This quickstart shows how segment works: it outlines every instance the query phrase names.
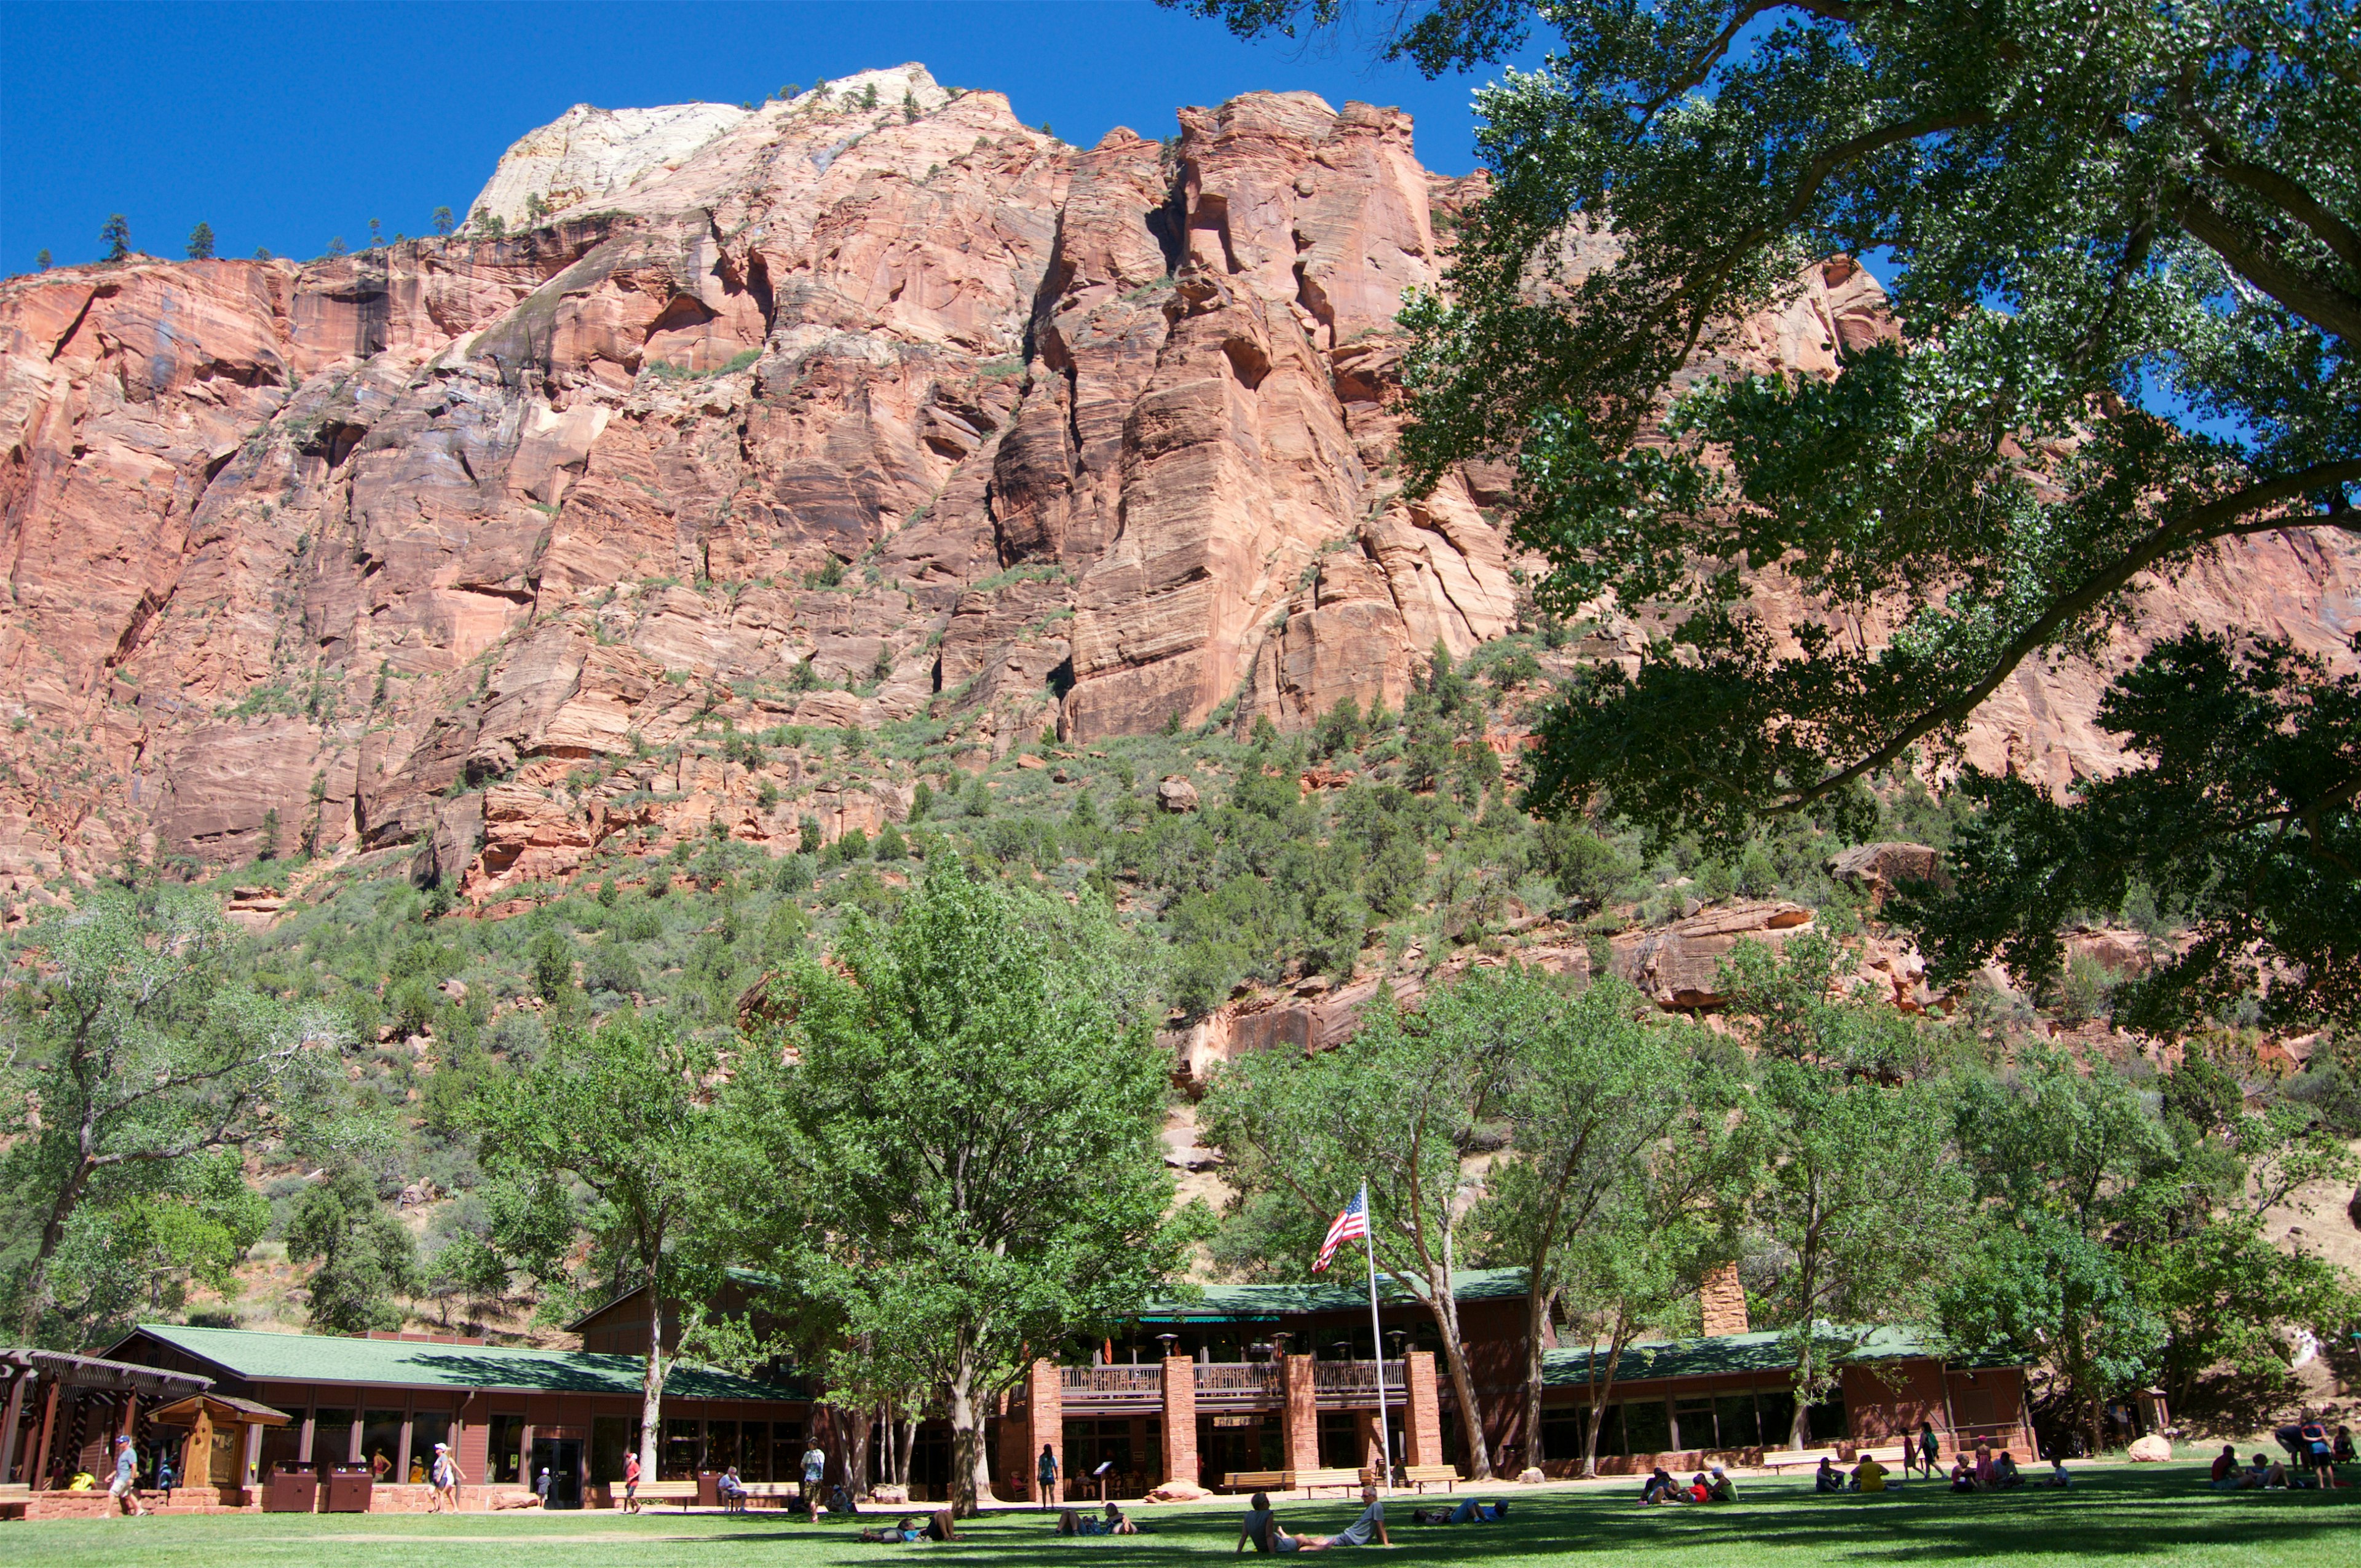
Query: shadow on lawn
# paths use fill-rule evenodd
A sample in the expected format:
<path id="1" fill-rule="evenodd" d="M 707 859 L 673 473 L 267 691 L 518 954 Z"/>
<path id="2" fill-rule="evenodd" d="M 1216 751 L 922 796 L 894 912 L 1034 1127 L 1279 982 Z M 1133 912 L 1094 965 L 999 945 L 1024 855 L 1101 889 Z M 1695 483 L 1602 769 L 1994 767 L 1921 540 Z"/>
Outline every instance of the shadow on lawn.
<path id="1" fill-rule="evenodd" d="M 2305 1552 L 2320 1537 L 2351 1539 L 2361 1527 L 2361 1487 L 2328 1494 L 2213 1494 L 2197 1466 L 2175 1465 L 2160 1471 L 2088 1473 L 2064 1496 L 2037 1487 L 1998 1496 L 1960 1496 L 1924 1482 L 1882 1497 L 1819 1497 L 1800 1483 L 1742 1483 L 1745 1499 L 1733 1508 L 1641 1508 L 1627 1490 L 1529 1496 L 1509 1487 L 1474 1495 L 1511 1500 L 1510 1519 L 1487 1526 L 1422 1527 L 1406 1522 L 1413 1500 L 1399 1499 L 1389 1510 L 1395 1561 L 1507 1562 L 1569 1552 L 1732 1549 L 1825 1560 L 1902 1562 L 1928 1557 L 1998 1560 L 2019 1554 L 2082 1558 L 2237 1549 Z M 1121 1552 L 1123 1568 L 1177 1568 L 1233 1552 L 1240 1515 L 1229 1511 L 1168 1514 L 1134 1508 L 1148 1533 L 1132 1537 L 1067 1539 L 1055 1535 L 1054 1514 L 998 1514 L 962 1525 L 961 1542 L 925 1549 L 928 1563 L 987 1568 L 1014 1553 Z M 766 1526 L 715 1533 L 712 1543 L 821 1544 L 850 1563 L 917 1548 L 862 1544 L 853 1520 L 840 1526 Z M 1350 1522 L 1357 1508 L 1325 1501 L 1279 1505 L 1279 1518 L 1291 1532 L 1332 1533 Z"/>

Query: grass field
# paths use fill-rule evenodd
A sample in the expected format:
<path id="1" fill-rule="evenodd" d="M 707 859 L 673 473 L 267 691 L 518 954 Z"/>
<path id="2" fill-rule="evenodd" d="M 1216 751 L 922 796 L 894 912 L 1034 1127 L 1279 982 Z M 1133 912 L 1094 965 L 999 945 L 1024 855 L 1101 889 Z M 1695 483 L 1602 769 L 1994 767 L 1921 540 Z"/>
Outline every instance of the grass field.
<path id="1" fill-rule="evenodd" d="M 2086 1470 L 2072 1492 L 1960 1497 L 1922 1482 L 1889 1496 L 1816 1497 L 1804 1479 L 1747 1481 L 1737 1507 L 1639 1508 L 1631 1487 L 1479 1493 L 1514 1499 L 1510 1519 L 1498 1525 L 1438 1528 L 1395 1523 L 1389 1563 L 1516 1568 L 1572 1553 L 1678 1568 L 1771 1568 L 1836 1563 L 2004 1563 L 2021 1568 L 2110 1563 L 2311 1565 L 2353 1561 L 2361 1541 L 2361 1487 L 2333 1493 L 2213 1495 L 2197 1465 Z M 634 1567 L 697 1563 L 730 1568 L 831 1568 L 918 1553 L 942 1568 L 1014 1568 L 1117 1552 L 1123 1568 L 1182 1568 L 1229 1557 L 1240 1507 L 1134 1509 L 1151 1534 L 1060 1541 L 1043 1514 L 1001 1512 L 962 1527 L 958 1544 L 862 1545 L 853 1524 L 811 1526 L 764 1514 L 737 1518 L 675 1513 L 335 1517 L 225 1516 L 0 1525 L 0 1557 L 16 1568 L 190 1568 L 331 1564 L 335 1568 Z M 1290 1531 L 1326 1533 L 1350 1521 L 1352 1504 L 1282 1504 L 1278 1514 Z M 1403 1522 L 1411 1503 L 1389 1508 Z"/>

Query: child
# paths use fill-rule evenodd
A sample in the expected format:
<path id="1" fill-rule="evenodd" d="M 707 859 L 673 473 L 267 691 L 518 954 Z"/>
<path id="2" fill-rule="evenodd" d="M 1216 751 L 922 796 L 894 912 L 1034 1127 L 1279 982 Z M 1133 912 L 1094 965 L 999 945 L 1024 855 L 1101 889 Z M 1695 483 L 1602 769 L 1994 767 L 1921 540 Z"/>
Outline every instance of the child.
<path id="1" fill-rule="evenodd" d="M 2051 1461 L 2052 1467 L 2047 1479 L 2047 1485 L 2054 1488 L 2064 1489 L 2070 1486 L 2071 1483 L 2063 1454 L 2054 1454 Z"/>

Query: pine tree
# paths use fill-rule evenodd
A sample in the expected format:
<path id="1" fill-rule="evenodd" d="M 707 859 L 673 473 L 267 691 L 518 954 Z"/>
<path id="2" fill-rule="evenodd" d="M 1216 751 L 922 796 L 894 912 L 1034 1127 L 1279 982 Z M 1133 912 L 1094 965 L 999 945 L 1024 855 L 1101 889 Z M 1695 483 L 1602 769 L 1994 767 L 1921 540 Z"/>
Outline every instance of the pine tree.
<path id="1" fill-rule="evenodd" d="M 187 243 L 186 253 L 189 259 L 195 260 L 212 259 L 215 254 L 214 236 L 208 224 L 201 221 L 192 232 Z"/>
<path id="2" fill-rule="evenodd" d="M 373 217 L 368 220 L 370 247 L 374 247 L 383 245 L 383 239 L 380 220 Z"/>
<path id="3" fill-rule="evenodd" d="M 906 90 L 901 105 L 906 123 L 914 123 L 919 116 L 920 109 L 913 92 Z"/>
<path id="4" fill-rule="evenodd" d="M 49 270 L 52 263 L 51 253 L 45 247 L 38 252 L 36 261 L 38 269 L 43 271 Z"/>
<path id="5" fill-rule="evenodd" d="M 347 246 L 341 236 L 335 236 L 330 241 L 325 254 L 331 258 L 340 258 L 347 254 Z"/>
<path id="6" fill-rule="evenodd" d="M 266 247 L 258 247 L 254 254 L 254 260 L 267 262 L 274 259 L 272 253 Z"/>
<path id="7" fill-rule="evenodd" d="M 434 233 L 439 236 L 446 236 L 453 231 L 454 218 L 451 209 L 446 205 L 437 206 L 432 215 L 431 222 Z"/>
<path id="8" fill-rule="evenodd" d="M 103 226 L 100 237 L 103 245 L 107 247 L 102 258 L 108 262 L 120 262 L 128 258 L 131 249 L 130 233 L 126 218 L 121 214 L 112 214 Z"/>

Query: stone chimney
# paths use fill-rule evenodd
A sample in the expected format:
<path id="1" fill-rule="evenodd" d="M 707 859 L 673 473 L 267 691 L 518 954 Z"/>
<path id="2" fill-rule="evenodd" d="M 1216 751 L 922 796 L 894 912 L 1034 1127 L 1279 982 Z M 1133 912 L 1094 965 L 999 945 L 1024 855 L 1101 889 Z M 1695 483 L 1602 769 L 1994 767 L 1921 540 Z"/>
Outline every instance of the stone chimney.
<path id="1" fill-rule="evenodd" d="M 1734 1262 L 1716 1266 L 1704 1277 L 1699 1292 L 1703 1334 L 1709 1336 L 1746 1333 L 1750 1327 L 1744 1291 Z"/>

